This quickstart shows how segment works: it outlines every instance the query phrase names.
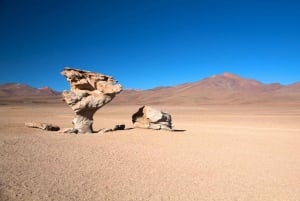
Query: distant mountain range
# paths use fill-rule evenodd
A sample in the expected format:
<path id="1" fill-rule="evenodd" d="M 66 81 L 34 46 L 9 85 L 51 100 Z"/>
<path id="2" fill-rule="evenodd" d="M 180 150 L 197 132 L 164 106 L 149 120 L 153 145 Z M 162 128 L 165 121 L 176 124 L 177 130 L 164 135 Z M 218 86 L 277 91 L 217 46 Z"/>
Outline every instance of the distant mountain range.
<path id="1" fill-rule="evenodd" d="M 44 96 L 57 96 L 61 94 L 61 93 L 54 90 L 48 87 L 38 88 L 40 89 L 34 88 L 25 84 L 9 83 L 7 83 L 5 84 L 0 85 L 0 97 L 25 97 Z"/>
<path id="2" fill-rule="evenodd" d="M 161 104 L 184 105 L 213 104 L 244 104 L 256 102 L 279 102 L 283 101 L 288 102 L 300 102 L 300 82 L 289 85 L 283 85 L 278 83 L 268 84 L 264 84 L 256 80 L 243 78 L 239 76 L 229 73 L 225 73 L 221 75 L 215 75 L 196 82 L 182 84 L 170 87 L 160 87 L 148 90 L 141 91 L 135 90 L 125 90 L 113 100 L 115 103 L 122 104 L 131 103 L 143 105 L 144 104 Z"/>
<path id="3" fill-rule="evenodd" d="M 296 101 L 300 103 L 300 82 L 289 85 L 283 85 L 278 83 L 268 84 L 264 84 L 258 81 L 241 77 L 230 73 L 225 73 L 221 75 L 215 75 L 196 82 L 187 83 L 169 87 L 159 87 L 148 90 L 125 90 L 112 101 L 112 104 L 136 104 L 140 105 L 149 104 L 191 105 L 208 104 L 244 104 L 260 102 L 294 102 Z M 47 87 L 38 89 L 31 87 L 27 85 L 10 83 L 12 84 L 8 84 L 0 85 L 0 97 L 9 97 L 24 96 L 28 97 L 39 96 L 60 96 L 60 93 Z"/>

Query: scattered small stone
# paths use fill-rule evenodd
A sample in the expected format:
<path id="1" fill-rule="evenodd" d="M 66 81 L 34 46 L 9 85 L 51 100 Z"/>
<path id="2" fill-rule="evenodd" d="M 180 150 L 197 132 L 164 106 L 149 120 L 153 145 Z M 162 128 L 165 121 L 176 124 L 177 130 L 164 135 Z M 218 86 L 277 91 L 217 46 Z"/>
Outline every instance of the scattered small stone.
<path id="1" fill-rule="evenodd" d="M 125 124 L 119 124 L 121 125 L 117 125 L 113 128 L 114 132 L 116 130 L 124 130 L 125 128 Z"/>

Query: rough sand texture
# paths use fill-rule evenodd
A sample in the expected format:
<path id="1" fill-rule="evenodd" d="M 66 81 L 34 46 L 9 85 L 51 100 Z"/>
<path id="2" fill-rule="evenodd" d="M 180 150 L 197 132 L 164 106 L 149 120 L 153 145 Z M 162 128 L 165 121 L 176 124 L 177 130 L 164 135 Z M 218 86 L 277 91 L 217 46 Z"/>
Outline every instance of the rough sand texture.
<path id="1" fill-rule="evenodd" d="M 57 201 L 80 200 L 112 200 L 116 201 L 147 200 L 156 201 L 167 200 L 201 200 L 206 201 L 219 200 L 242 201 L 246 200 L 283 201 L 300 201 L 300 105 L 265 106 L 261 105 L 228 106 L 214 105 L 191 107 L 178 107 L 154 106 L 172 114 L 175 129 L 184 129 L 186 132 L 175 132 L 135 129 L 90 135 L 60 134 L 56 132 L 50 132 L 25 127 L 23 122 L 34 121 L 41 121 L 56 124 L 62 127 L 71 127 L 71 121 L 74 115 L 70 108 L 62 104 L 48 104 L 8 105 L 0 106 L 0 200 L 53 200 Z M 105 127 L 112 127 L 117 124 L 125 123 L 127 127 L 132 127 L 131 116 L 139 106 L 108 106 L 96 112 L 94 127 L 98 129 Z"/>

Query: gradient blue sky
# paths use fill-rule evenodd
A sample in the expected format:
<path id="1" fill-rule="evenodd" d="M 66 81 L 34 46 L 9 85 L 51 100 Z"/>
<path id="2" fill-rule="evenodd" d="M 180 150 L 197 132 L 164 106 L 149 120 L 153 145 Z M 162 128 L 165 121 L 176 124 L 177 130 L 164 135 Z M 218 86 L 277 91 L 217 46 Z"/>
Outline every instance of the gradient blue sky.
<path id="1" fill-rule="evenodd" d="M 283 84 L 290 84 L 300 80 L 300 0 L 235 0 L 205 0 L 109 0 L 105 1 L 73 0 L 64 1 L 58 0 L 0 0 L 0 56 L 1 76 L 0 83 L 12 82 L 23 83 L 36 87 L 48 86 L 57 90 L 70 89 L 67 81 L 59 74 L 65 65 L 111 75 L 116 79 L 126 88 L 147 89 L 159 86 L 167 86 L 196 81 L 215 74 L 230 72 L 244 77 L 256 79 L 265 83 L 279 82 Z"/>

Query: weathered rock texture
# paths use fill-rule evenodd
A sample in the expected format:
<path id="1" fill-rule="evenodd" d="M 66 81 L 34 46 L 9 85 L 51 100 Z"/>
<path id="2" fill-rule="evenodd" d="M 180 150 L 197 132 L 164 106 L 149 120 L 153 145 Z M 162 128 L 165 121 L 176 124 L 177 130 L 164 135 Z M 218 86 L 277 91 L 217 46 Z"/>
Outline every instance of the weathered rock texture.
<path id="1" fill-rule="evenodd" d="M 146 128 L 158 130 L 172 130 L 172 119 L 170 114 L 155 109 L 149 106 L 144 106 L 138 109 L 138 111 L 132 115 L 132 121 L 135 128 Z"/>
<path id="2" fill-rule="evenodd" d="M 75 127 L 71 130 L 75 133 L 94 133 L 92 126 L 93 122 L 93 116 L 98 109 L 102 107 L 106 104 L 110 102 L 116 95 L 122 91 L 122 86 L 116 82 L 113 77 L 97 73 L 70 68 L 66 67 L 61 73 L 69 81 L 71 89 L 70 91 L 65 91 L 62 93 L 63 99 L 72 109 L 76 114 L 76 116 L 72 122 Z"/>
<path id="3" fill-rule="evenodd" d="M 38 128 L 43 130 L 52 131 L 59 131 L 60 129 L 60 127 L 59 126 L 48 123 L 32 122 L 29 122 L 25 123 L 26 128 L 27 127 L 34 128 Z"/>

